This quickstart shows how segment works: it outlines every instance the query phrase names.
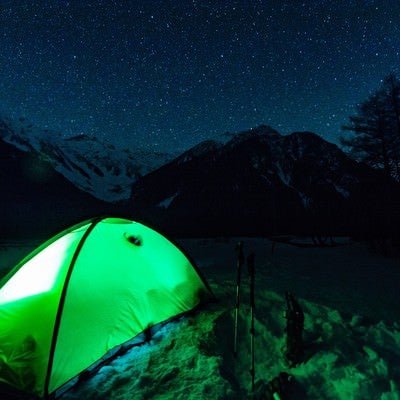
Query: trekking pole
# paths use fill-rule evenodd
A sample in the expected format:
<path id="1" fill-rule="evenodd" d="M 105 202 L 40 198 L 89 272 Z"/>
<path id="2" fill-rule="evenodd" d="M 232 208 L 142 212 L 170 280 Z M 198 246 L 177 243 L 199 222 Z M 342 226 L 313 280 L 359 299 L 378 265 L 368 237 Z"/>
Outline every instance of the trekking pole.
<path id="1" fill-rule="evenodd" d="M 237 346 L 238 326 L 238 316 L 240 304 L 240 294 L 241 274 L 241 270 L 244 263 L 243 242 L 241 241 L 236 245 L 237 259 L 237 274 L 236 297 L 235 311 L 234 332 L 234 357 L 238 356 L 237 355 Z"/>
<path id="2" fill-rule="evenodd" d="M 250 305 L 251 313 L 250 318 L 251 316 L 250 323 L 250 332 L 251 362 L 251 367 L 250 371 L 252 380 L 251 385 L 251 390 L 254 394 L 255 376 L 255 353 L 254 342 L 255 338 L 254 319 L 255 304 L 254 295 L 255 268 L 255 254 L 251 253 L 247 259 L 247 264 L 250 277 Z"/>
<path id="3" fill-rule="evenodd" d="M 291 293 L 287 292 L 285 294 L 287 306 L 286 315 L 287 322 L 286 327 L 286 344 L 285 357 L 290 367 L 294 367 L 302 361 L 303 355 L 303 338 L 302 340 L 304 325 L 304 314 L 302 308 Z"/>

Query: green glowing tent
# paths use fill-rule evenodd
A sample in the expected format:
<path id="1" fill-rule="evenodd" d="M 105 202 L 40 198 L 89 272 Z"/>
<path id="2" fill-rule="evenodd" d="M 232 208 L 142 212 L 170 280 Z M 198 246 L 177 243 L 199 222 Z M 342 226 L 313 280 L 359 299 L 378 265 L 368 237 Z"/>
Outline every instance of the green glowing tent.
<path id="1" fill-rule="evenodd" d="M 55 394 L 58 389 L 121 345 L 127 343 L 149 328 L 194 308 L 211 293 L 209 288 L 191 262 L 175 245 L 155 231 L 139 223 L 124 219 L 102 218 L 83 222 L 59 234 L 41 246 L 16 266 L 0 284 L 0 381 L 19 389 L 43 397 Z"/>

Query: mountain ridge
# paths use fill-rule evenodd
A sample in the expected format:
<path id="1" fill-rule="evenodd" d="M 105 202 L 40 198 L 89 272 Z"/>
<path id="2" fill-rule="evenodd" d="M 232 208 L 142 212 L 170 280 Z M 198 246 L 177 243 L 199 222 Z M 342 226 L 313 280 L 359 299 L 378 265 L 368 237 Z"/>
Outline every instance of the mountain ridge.
<path id="1" fill-rule="evenodd" d="M 150 218 L 157 218 L 189 234 L 194 233 L 193 225 L 205 234 L 211 231 L 217 234 L 232 232 L 239 234 L 264 234 L 297 232 L 307 234 L 320 231 L 335 234 L 345 234 L 356 231 L 393 229 L 392 224 L 384 226 L 381 222 L 382 212 L 376 204 L 380 204 L 395 212 L 395 199 L 400 200 L 399 188 L 379 171 L 373 170 L 352 160 L 337 146 L 310 132 L 295 132 L 289 135 L 282 135 L 270 127 L 262 126 L 239 134 L 223 145 L 210 149 L 195 157 L 191 157 L 189 149 L 184 159 L 174 160 L 138 180 L 132 188 L 131 207 L 144 213 Z M 380 187 L 385 187 L 388 192 L 386 196 L 379 196 Z M 362 215 L 368 215 L 368 225 L 362 221 Z"/>
<path id="2" fill-rule="evenodd" d="M 380 171 L 374 170 L 351 159 L 336 145 L 311 132 L 294 132 L 288 135 L 282 135 L 274 129 L 265 125 L 239 133 L 224 143 L 207 139 L 143 176 L 128 175 L 118 160 L 101 157 L 97 151 L 90 152 L 97 139 L 83 133 L 66 139 L 62 143 L 73 143 L 76 151 L 72 156 L 65 147 L 51 141 L 55 133 L 38 131 L 28 125 L 20 131 L 0 118 L 0 146 L 3 168 L 0 184 L 10 189 L 9 196 L 2 196 L 3 208 L 32 221 L 37 218 L 63 221 L 62 214 L 66 214 L 68 222 L 74 216 L 96 216 L 99 212 L 129 215 L 179 235 L 243 235 L 296 233 L 301 234 L 357 234 L 392 231 L 400 220 L 400 209 L 395 205 L 400 203 L 400 185 L 395 184 Z M 128 199 L 118 202 L 95 199 L 96 186 L 107 180 L 121 175 L 132 178 L 126 181 L 127 189 L 121 189 L 119 180 L 107 187 L 108 194 L 114 188 L 116 195 L 131 193 Z M 59 207 L 57 213 L 50 214 L 47 209 L 58 208 L 51 204 L 60 202 L 66 205 L 64 211 Z M 17 174 L 16 183 L 6 174 L 7 170 Z M 47 180 L 53 179 L 53 194 Z M 5 222 L 12 225 L 7 216 L 2 215 Z M 61 175 L 55 165 L 64 169 Z M 113 150 L 113 146 L 108 143 L 107 148 Z M 66 169 L 72 174 L 66 177 Z M 75 200 L 69 202 L 68 196 Z"/>
<path id="3" fill-rule="evenodd" d="M 59 132 L 37 128 L 23 117 L 16 121 L 2 117 L 0 121 L 0 138 L 24 151 L 35 152 L 53 165 L 55 169 L 81 189 L 104 201 L 111 202 L 117 202 L 129 199 L 132 183 L 141 176 L 157 168 L 171 159 L 173 155 L 166 153 L 149 151 L 138 148 L 133 150 L 116 148 L 113 144 L 100 140 L 95 137 L 83 133 L 64 139 Z"/>

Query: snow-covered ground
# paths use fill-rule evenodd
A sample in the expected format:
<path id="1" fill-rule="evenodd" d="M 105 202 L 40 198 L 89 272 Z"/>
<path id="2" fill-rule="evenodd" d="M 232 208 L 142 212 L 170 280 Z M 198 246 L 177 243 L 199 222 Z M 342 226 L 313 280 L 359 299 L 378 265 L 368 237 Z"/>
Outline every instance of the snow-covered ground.
<path id="1" fill-rule="evenodd" d="M 246 255 L 253 250 L 256 256 L 255 367 L 257 380 L 269 381 L 283 370 L 294 376 L 295 382 L 287 399 L 338 400 L 389 400 L 400 399 L 400 260 L 368 253 L 364 245 L 343 240 L 343 245 L 331 248 L 300 248 L 280 243 L 273 245 L 268 239 L 244 239 Z M 164 326 L 149 343 L 134 348 L 102 368 L 95 376 L 64 394 L 63 400 L 99 399 L 103 400 L 186 399 L 247 399 L 250 388 L 249 282 L 247 270 L 243 270 L 242 297 L 239 318 L 238 356 L 233 358 L 233 321 L 236 286 L 236 258 L 234 248 L 238 238 L 226 239 L 199 239 L 181 240 L 180 243 L 197 264 L 209 282 L 218 300 L 196 313 Z M 287 368 L 281 348 L 285 345 L 285 303 L 284 292 L 290 290 L 299 301 L 305 314 L 305 362 L 294 368 Z M 23 248 L 15 244 L 0 246 L 0 268 L 5 272 L 8 267 L 29 250 L 29 246 Z"/>

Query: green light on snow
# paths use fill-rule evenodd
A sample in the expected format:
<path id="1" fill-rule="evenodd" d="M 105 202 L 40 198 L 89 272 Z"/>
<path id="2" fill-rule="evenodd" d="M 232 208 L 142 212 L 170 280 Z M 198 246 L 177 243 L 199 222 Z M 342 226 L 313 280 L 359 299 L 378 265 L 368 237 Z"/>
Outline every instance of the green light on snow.
<path id="1" fill-rule="evenodd" d="M 0 304 L 4 304 L 13 301 L 50 291 L 53 287 L 60 269 L 64 264 L 64 257 L 68 254 L 71 242 L 75 241 L 75 235 L 70 234 L 60 238 L 26 263 L 3 287 L 0 291 Z"/>

